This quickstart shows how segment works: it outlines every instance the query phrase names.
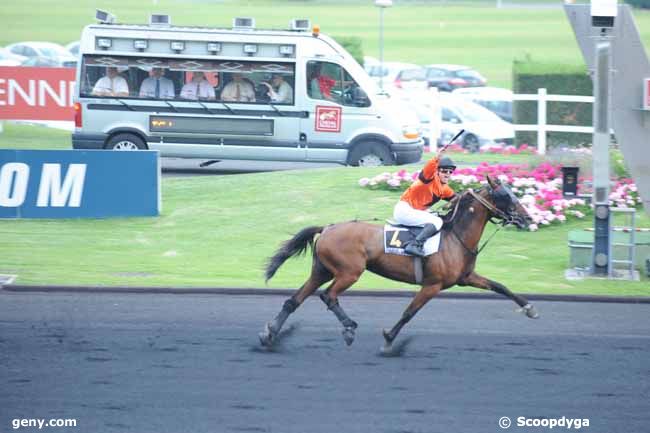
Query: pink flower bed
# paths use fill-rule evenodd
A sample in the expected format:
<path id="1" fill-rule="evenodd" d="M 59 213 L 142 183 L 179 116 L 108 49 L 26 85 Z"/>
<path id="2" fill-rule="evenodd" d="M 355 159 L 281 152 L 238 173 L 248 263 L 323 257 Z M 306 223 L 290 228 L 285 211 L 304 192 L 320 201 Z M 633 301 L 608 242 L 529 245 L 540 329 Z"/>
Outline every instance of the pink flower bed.
<path id="1" fill-rule="evenodd" d="M 457 192 L 470 188 L 477 188 L 486 183 L 486 175 L 511 185 L 512 190 L 533 219 L 529 229 L 534 231 L 541 227 L 564 222 L 569 218 L 584 218 L 591 210 L 584 200 L 579 198 L 565 199 L 562 194 L 562 181 L 561 166 L 548 163 L 543 163 L 531 170 L 527 165 L 507 164 L 490 165 L 482 162 L 478 167 L 457 169 L 451 178 L 450 185 Z M 409 172 L 403 169 L 394 173 L 386 172 L 371 178 L 363 178 L 359 180 L 359 185 L 366 188 L 402 191 L 406 189 L 417 179 L 419 172 Z M 619 179 L 612 188 L 610 195 L 610 205 L 617 207 L 635 207 L 641 203 L 636 187 L 631 179 Z M 587 193 L 587 190 L 582 183 L 579 187 L 579 194 Z"/>
<path id="2" fill-rule="evenodd" d="M 538 154 L 536 147 L 527 144 L 523 144 L 518 147 L 514 146 L 515 145 L 498 146 L 489 147 L 480 149 L 479 153 L 486 154 L 515 155 L 521 154 L 534 155 Z M 447 148 L 447 152 L 458 153 L 469 153 L 469 151 L 465 149 L 459 144 L 454 143 Z"/>

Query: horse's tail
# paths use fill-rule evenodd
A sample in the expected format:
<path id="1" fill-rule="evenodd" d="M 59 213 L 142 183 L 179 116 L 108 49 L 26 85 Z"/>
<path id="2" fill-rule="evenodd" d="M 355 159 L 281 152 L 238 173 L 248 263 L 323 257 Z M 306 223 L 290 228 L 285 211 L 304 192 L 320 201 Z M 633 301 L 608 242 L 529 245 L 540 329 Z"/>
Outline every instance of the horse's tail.
<path id="1" fill-rule="evenodd" d="M 288 259 L 296 255 L 305 253 L 308 246 L 314 248 L 314 236 L 323 231 L 324 227 L 320 226 L 311 226 L 303 229 L 292 238 L 282 244 L 280 248 L 276 252 L 268 261 L 265 272 L 265 281 L 267 282 L 271 279 L 282 264 Z"/>

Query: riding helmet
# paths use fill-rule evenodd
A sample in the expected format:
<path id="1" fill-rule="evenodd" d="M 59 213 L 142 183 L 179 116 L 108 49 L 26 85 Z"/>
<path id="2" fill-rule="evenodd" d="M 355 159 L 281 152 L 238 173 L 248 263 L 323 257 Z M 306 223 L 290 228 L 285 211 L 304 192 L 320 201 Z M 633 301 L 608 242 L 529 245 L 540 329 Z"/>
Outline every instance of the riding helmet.
<path id="1" fill-rule="evenodd" d="M 450 158 L 445 156 L 446 157 L 442 157 L 439 162 L 439 168 L 450 168 L 455 170 L 456 168 L 456 166 Z"/>

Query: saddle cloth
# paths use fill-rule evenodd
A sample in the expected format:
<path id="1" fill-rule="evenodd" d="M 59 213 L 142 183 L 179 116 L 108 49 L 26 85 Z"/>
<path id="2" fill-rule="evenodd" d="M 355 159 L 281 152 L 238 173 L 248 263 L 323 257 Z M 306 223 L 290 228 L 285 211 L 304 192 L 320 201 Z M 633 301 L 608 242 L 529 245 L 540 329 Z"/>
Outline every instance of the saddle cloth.
<path id="1" fill-rule="evenodd" d="M 409 256 L 404 250 L 405 245 L 415 238 L 421 231 L 423 227 L 413 227 L 391 224 L 390 222 L 384 225 L 384 250 L 386 254 L 394 254 L 398 255 Z M 424 245 L 424 251 L 427 256 L 431 255 L 439 251 L 441 235 L 439 231 L 437 234 L 427 240 Z"/>

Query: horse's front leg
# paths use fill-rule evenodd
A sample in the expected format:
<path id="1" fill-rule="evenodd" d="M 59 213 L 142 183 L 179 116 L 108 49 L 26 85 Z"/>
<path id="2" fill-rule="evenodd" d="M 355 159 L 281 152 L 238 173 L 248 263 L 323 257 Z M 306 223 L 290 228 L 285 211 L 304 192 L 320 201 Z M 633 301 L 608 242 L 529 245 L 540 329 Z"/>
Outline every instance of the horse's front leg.
<path id="1" fill-rule="evenodd" d="M 469 285 L 473 287 L 489 290 L 507 297 L 512 300 L 521 307 L 519 311 L 525 313 L 527 317 L 534 319 L 539 318 L 539 314 L 535 308 L 524 298 L 511 292 L 509 289 L 500 283 L 486 278 L 474 272 L 472 272 L 457 284 L 462 285 Z"/>
<path id="2" fill-rule="evenodd" d="M 390 331 L 383 329 L 383 335 L 385 340 L 385 344 L 381 350 L 385 352 L 390 352 L 392 348 L 392 343 L 397 336 L 404 325 L 409 322 L 422 307 L 431 299 L 439 293 L 443 285 L 439 283 L 438 284 L 427 286 L 423 286 L 405 310 L 402 316 Z"/>

